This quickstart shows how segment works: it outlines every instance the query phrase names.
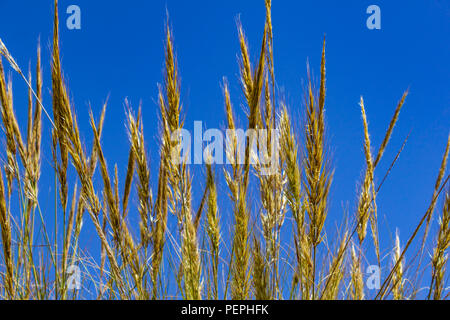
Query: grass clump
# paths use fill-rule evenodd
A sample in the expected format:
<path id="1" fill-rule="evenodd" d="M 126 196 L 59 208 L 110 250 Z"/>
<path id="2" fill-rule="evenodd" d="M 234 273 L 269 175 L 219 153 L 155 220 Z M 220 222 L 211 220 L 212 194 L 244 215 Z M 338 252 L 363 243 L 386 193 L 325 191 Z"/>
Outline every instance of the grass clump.
<path id="1" fill-rule="evenodd" d="M 102 135 L 108 102 L 104 103 L 98 122 L 90 111 L 91 147 L 88 153 L 83 142 L 86 132 L 80 132 L 74 106 L 68 93 L 60 57 L 58 1 L 55 1 L 51 63 L 51 110 L 42 104 L 42 64 L 39 45 L 34 83 L 30 72 L 26 77 L 4 43 L 0 41 L 0 112 L 5 143 L 1 153 L 4 165 L 0 170 L 0 222 L 1 238 L 0 271 L 0 299 L 213 299 L 260 300 L 283 299 L 325 300 L 344 299 L 362 300 L 372 298 L 365 285 L 366 256 L 374 254 L 380 267 L 383 261 L 377 217 L 377 195 L 404 147 L 402 147 L 380 184 L 376 184 L 377 171 L 407 97 L 406 91 L 397 105 L 378 151 L 374 154 L 364 99 L 360 100 L 364 170 L 353 217 L 344 217 L 335 238 L 327 227 L 330 195 L 334 172 L 326 127 L 326 43 L 324 38 L 321 58 L 319 86 L 317 90 L 308 70 L 308 81 L 305 92 L 303 124 L 296 122 L 278 91 L 275 70 L 271 8 L 272 0 L 265 0 L 266 14 L 258 58 L 253 63 L 242 23 L 238 23 L 239 67 L 247 129 L 251 132 L 242 143 L 236 135 L 229 135 L 226 150 L 227 165 L 220 169 L 211 162 L 212 154 L 206 156 L 204 192 L 198 196 L 190 166 L 179 159 L 185 156 L 180 144 L 184 122 L 180 80 L 172 31 L 168 26 L 165 33 L 165 64 L 163 82 L 159 87 L 158 103 L 160 115 L 158 175 L 152 179 L 149 151 L 144 133 L 144 123 L 140 106 L 136 115 L 127 99 L 125 119 L 129 142 L 128 159 L 123 182 L 117 165 L 111 167 L 102 145 Z M 389 248 L 392 265 L 373 299 L 415 299 L 425 285 L 428 299 L 447 299 L 449 295 L 446 280 L 450 231 L 449 195 L 447 165 L 450 143 L 449 136 L 428 209 L 406 243 L 397 232 L 394 245 Z M 50 150 L 55 180 L 54 215 L 43 214 L 39 205 L 39 183 L 41 176 L 41 161 Z M 28 87 L 27 125 L 22 125 L 15 116 L 12 81 L 5 78 L 7 65 L 20 75 Z M 101 249 L 99 259 L 93 257 L 81 247 L 85 212 L 96 233 L 95 240 Z M 444 202 L 439 218 L 439 227 L 435 235 L 429 266 L 423 267 L 422 262 L 439 198 Z M 239 122 L 232 104 L 228 82 L 223 80 L 226 129 L 235 130 Z M 73 290 L 73 271 L 82 270 L 82 287 Z M 417 253 L 410 253 L 414 241 L 423 230 L 423 237 Z M 51 141 L 42 141 L 42 130 L 48 124 L 51 130 Z M 266 133 L 262 138 L 251 133 L 264 128 Z M 367 231 L 370 226 L 373 242 L 368 244 Z M 228 192 L 229 199 L 222 194 L 222 183 Z M 49 229 L 50 218 L 54 224 L 54 230 Z M 411 265 L 417 266 L 416 272 L 411 272 Z M 278 141 L 279 149 L 270 148 Z M 367 251 L 370 244 L 375 253 Z"/>

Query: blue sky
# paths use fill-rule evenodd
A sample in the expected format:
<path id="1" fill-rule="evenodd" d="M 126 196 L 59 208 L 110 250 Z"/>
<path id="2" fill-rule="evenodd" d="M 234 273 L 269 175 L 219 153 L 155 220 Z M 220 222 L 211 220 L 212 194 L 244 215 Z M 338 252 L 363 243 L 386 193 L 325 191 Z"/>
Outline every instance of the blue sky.
<path id="1" fill-rule="evenodd" d="M 442 0 L 416 1 L 357 0 L 337 1 L 281 1 L 273 0 L 273 15 L 276 79 L 298 126 L 301 122 L 303 85 L 306 78 L 306 64 L 308 60 L 314 74 L 318 74 L 323 34 L 327 39 L 327 124 L 335 171 L 329 222 L 330 228 L 341 221 L 344 205 L 353 215 L 357 197 L 357 185 L 364 169 L 363 130 L 358 103 L 360 96 L 364 96 L 372 141 L 375 151 L 380 144 L 395 107 L 403 92 L 409 88 L 410 92 L 389 146 L 376 172 L 377 180 L 381 180 L 409 132 L 411 136 L 397 164 L 377 197 L 383 250 L 389 250 L 393 244 L 388 234 L 399 228 L 402 241 L 406 240 L 428 207 L 450 127 L 449 61 L 450 43 L 450 2 Z M 237 54 L 239 50 L 235 20 L 240 17 L 248 39 L 253 61 L 258 57 L 265 15 L 264 1 L 148 1 L 130 0 L 125 2 L 113 1 L 61 0 L 60 5 L 62 57 L 63 67 L 80 125 L 88 146 L 91 140 L 88 118 L 89 102 L 95 114 L 99 115 L 104 99 L 110 94 L 103 143 L 111 170 L 116 161 L 121 175 L 125 173 L 128 150 L 123 101 L 127 97 L 136 108 L 142 99 L 145 133 L 151 160 L 153 182 L 155 183 L 158 164 L 157 134 L 158 130 L 157 83 L 162 82 L 164 30 L 167 8 L 173 30 L 182 84 L 182 98 L 186 119 L 186 128 L 193 129 L 193 121 L 203 121 L 205 128 L 224 128 L 225 122 L 221 83 L 223 76 L 229 80 L 234 108 L 239 108 L 243 100 L 238 78 Z M 24 70 L 30 60 L 34 66 L 37 38 L 41 37 L 44 68 L 44 105 L 51 109 L 49 56 L 52 31 L 53 0 L 27 1 L 0 0 L 0 36 Z M 44 162 L 41 183 L 41 207 L 51 209 L 53 204 L 53 174 L 45 175 L 52 168 Z M 26 89 L 21 80 L 14 74 L 15 108 L 19 121 L 26 122 Z M 66 9 L 71 4 L 79 5 L 82 15 L 82 30 L 69 30 L 65 27 Z M 373 3 L 381 8 L 381 30 L 369 30 L 366 26 L 366 8 Z M 203 172 L 194 168 L 194 183 L 203 185 Z M 50 145 L 43 145 L 47 159 L 51 160 Z M 44 136 L 49 137 L 50 125 L 45 121 Z M 246 126 L 244 113 L 238 112 L 242 126 Z M 223 195 L 227 190 L 223 183 L 219 188 Z M 201 191 L 194 187 L 197 200 Z"/>

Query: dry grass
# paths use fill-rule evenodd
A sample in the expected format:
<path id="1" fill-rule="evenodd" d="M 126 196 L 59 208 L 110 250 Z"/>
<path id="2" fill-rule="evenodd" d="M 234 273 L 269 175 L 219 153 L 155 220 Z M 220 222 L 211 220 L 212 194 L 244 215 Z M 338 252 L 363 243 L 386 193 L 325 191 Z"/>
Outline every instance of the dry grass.
<path id="1" fill-rule="evenodd" d="M 344 217 L 336 236 L 326 228 L 333 172 L 326 126 L 326 42 L 323 43 L 319 85 L 317 91 L 308 72 L 308 84 L 305 92 L 303 125 L 297 130 L 297 122 L 278 93 L 275 71 L 271 9 L 272 0 L 265 0 L 266 17 L 261 35 L 262 41 L 258 59 L 253 63 L 243 27 L 238 22 L 239 67 L 247 129 L 267 129 L 267 134 L 262 140 L 250 134 L 242 146 L 235 135 L 227 143 L 226 156 L 230 164 L 221 169 L 205 163 L 205 187 L 198 208 L 189 165 L 178 161 L 182 151 L 177 140 L 172 139 L 184 126 L 180 79 L 172 33 L 167 26 L 165 44 L 165 67 L 163 83 L 159 88 L 160 127 L 158 177 L 152 178 L 141 110 L 135 115 L 130 103 L 125 101 L 129 148 L 126 173 L 122 182 L 117 164 L 111 171 L 102 144 L 102 133 L 106 118 L 107 101 L 97 122 L 90 111 L 92 141 L 90 153 L 85 152 L 84 132 L 80 132 L 74 107 L 69 96 L 60 59 L 58 4 L 56 0 L 51 65 L 52 109 L 46 109 L 42 102 L 42 63 L 38 44 L 35 78 L 25 76 L 4 43 L 0 41 L 0 111 L 5 144 L 1 153 L 4 165 L 0 170 L 0 222 L 2 250 L 0 256 L 0 298 L 7 299 L 187 299 L 191 300 L 210 299 L 364 299 L 372 297 L 365 285 L 366 256 L 373 254 L 367 251 L 367 230 L 369 223 L 378 266 L 383 262 L 378 229 L 377 194 L 402 151 L 403 146 L 380 184 L 376 185 L 377 168 L 382 159 L 407 96 L 407 91 L 398 103 L 378 151 L 374 154 L 364 100 L 360 100 L 364 157 L 364 171 L 353 218 Z M 447 164 L 450 147 L 449 136 L 428 209 L 406 242 L 397 234 L 391 252 L 391 267 L 375 299 L 412 299 L 424 287 L 428 289 L 427 299 L 448 299 L 446 276 L 450 238 L 450 218 Z M 55 180 L 54 217 L 47 211 L 44 216 L 39 205 L 39 185 L 43 155 L 51 151 Z M 9 65 L 28 85 L 27 125 L 20 124 L 15 116 L 12 81 L 4 76 Z M 95 230 L 100 250 L 98 262 L 80 247 L 86 211 Z M 440 198 L 443 203 L 429 265 L 421 268 L 428 237 L 431 233 L 433 217 Z M 226 127 L 234 130 L 239 122 L 232 105 L 228 83 L 223 82 Z M 74 265 L 83 270 L 82 289 L 73 291 L 69 282 Z M 406 259 L 420 256 L 417 271 L 413 274 Z M 423 236 L 418 252 L 411 253 L 412 244 L 422 230 Z M 42 141 L 43 126 L 49 126 L 52 131 L 51 141 Z M 223 180 L 229 193 L 229 201 L 221 194 Z M 418 275 L 426 273 L 429 283 L 417 282 Z M 46 222 L 53 218 L 55 230 L 48 230 Z M 261 158 L 255 157 L 252 147 L 255 142 Z M 269 148 L 275 140 L 279 142 L 279 150 Z M 269 165 L 276 169 L 268 175 L 264 174 Z M 223 222 L 228 215 L 232 218 L 230 226 Z"/>

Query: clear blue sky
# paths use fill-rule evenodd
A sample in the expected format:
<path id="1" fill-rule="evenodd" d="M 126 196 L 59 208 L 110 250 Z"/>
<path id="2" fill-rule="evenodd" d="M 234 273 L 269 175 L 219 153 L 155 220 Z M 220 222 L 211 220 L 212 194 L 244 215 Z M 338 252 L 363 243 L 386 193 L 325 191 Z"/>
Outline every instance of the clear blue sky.
<path id="1" fill-rule="evenodd" d="M 360 95 L 364 97 L 373 147 L 378 148 L 397 103 L 405 89 L 410 88 L 410 92 L 391 141 L 376 174 L 379 182 L 408 134 L 412 132 L 406 147 L 378 197 L 378 208 L 383 238 L 381 248 L 387 251 L 393 246 L 388 234 L 398 228 L 403 242 L 408 238 L 429 204 L 450 127 L 449 61 L 450 51 L 450 2 L 445 0 L 412 1 L 356 0 L 279 1 L 273 0 L 273 15 L 276 78 L 279 86 L 284 91 L 287 102 L 299 125 L 302 108 L 302 83 L 306 78 L 306 64 L 308 60 L 313 71 L 318 72 L 323 34 L 327 36 L 327 79 L 328 93 L 326 107 L 330 143 L 332 147 L 335 171 L 329 222 L 330 228 L 340 221 L 344 204 L 353 215 L 357 197 L 357 184 L 360 180 L 364 166 L 362 125 L 358 103 Z M 186 116 L 186 128 L 193 128 L 193 121 L 201 120 L 207 128 L 222 128 L 225 123 L 221 79 L 225 76 L 229 80 L 234 106 L 239 107 L 243 100 L 238 81 L 236 19 L 239 15 L 248 38 L 253 60 L 258 56 L 265 16 L 264 1 L 141 1 L 112 1 L 62 0 L 60 4 L 62 56 L 63 67 L 79 121 L 89 147 L 92 135 L 88 125 L 88 102 L 97 116 L 105 97 L 111 93 L 103 141 L 111 170 L 117 161 L 122 177 L 126 169 L 128 142 L 124 122 L 123 100 L 127 97 L 136 108 L 142 98 L 144 127 L 150 152 L 154 184 L 158 165 L 157 132 L 158 113 L 157 100 L 157 83 L 162 82 L 164 28 L 168 9 L 173 30 L 182 84 L 182 99 Z M 43 46 L 45 105 L 51 110 L 49 57 L 52 29 L 53 0 L 27 1 L 0 0 L 0 36 L 24 70 L 30 60 L 34 66 L 36 45 L 39 35 Z M 44 162 L 41 184 L 41 207 L 51 209 L 53 205 L 52 177 L 50 165 Z M 16 113 L 23 124 L 26 119 L 26 104 L 25 87 L 20 79 L 14 75 Z M 81 7 L 83 29 L 71 31 L 65 28 L 66 8 L 73 3 Z M 381 30 L 368 30 L 366 26 L 366 9 L 371 3 L 381 7 Z M 203 184 L 202 170 L 195 172 L 195 184 Z M 49 161 L 51 156 L 49 143 L 42 146 Z M 47 138 L 50 132 L 49 122 L 45 122 L 44 133 Z M 242 126 L 246 125 L 243 114 L 239 113 Z M 200 189 L 194 187 L 197 204 Z M 225 194 L 225 184 L 218 187 Z"/>

